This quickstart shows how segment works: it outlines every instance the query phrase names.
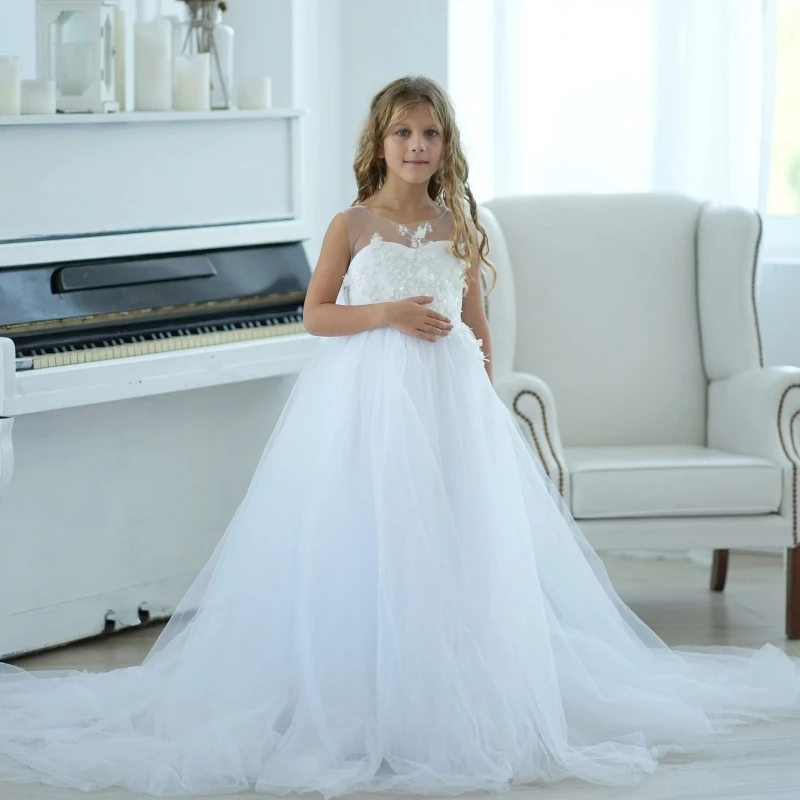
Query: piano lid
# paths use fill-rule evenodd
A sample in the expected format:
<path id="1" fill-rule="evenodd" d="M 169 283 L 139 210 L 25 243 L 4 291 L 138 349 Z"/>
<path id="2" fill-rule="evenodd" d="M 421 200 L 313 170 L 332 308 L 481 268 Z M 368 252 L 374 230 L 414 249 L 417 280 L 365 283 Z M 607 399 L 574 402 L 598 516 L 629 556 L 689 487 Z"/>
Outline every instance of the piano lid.
<path id="1" fill-rule="evenodd" d="M 302 243 L 295 242 L 187 253 L 178 253 L 8 268 L 0 271 L 0 333 L 17 341 L 50 333 L 66 334 L 70 331 L 101 330 L 109 325 L 117 331 L 126 327 L 165 321 L 202 321 L 254 311 L 296 309 L 303 304 L 311 273 Z"/>

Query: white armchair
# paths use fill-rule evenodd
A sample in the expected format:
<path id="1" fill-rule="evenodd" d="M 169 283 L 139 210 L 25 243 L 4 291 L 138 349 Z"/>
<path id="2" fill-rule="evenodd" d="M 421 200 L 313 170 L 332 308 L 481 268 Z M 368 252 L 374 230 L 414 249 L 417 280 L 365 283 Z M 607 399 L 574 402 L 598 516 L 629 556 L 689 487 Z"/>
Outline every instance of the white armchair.
<path id="1" fill-rule="evenodd" d="M 786 636 L 800 639 L 800 551 L 798 547 L 798 417 L 800 413 L 800 368 L 764 366 L 755 305 L 755 281 L 762 221 L 753 210 L 704 204 L 677 194 L 599 196 L 523 196 L 492 199 L 480 207 L 480 219 L 490 238 L 490 258 L 498 270 L 498 284 L 486 303 L 492 335 L 495 388 L 516 416 L 547 473 L 562 492 L 582 530 L 596 549 L 714 549 L 711 589 L 724 588 L 729 548 L 788 547 Z"/>

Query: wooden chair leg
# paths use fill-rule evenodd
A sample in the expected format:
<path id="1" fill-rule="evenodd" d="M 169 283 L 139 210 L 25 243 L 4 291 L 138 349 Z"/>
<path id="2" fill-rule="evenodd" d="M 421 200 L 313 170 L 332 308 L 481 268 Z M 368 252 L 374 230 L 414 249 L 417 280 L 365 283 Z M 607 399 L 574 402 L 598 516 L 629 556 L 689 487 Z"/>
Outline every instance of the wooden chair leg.
<path id="1" fill-rule="evenodd" d="M 788 639 L 800 639 L 800 546 L 787 548 L 786 577 L 786 597 L 787 601 L 786 612 L 786 635 Z"/>
<path id="2" fill-rule="evenodd" d="M 711 572 L 710 585 L 711 590 L 716 591 L 721 591 L 725 588 L 729 559 L 729 550 L 725 549 L 715 549 L 713 555 L 713 559 Z"/>

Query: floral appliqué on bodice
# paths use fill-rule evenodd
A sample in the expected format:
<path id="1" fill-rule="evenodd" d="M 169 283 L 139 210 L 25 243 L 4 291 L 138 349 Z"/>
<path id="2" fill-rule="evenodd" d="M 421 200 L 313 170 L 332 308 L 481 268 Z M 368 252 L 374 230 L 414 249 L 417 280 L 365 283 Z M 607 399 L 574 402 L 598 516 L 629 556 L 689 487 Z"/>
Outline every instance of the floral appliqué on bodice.
<path id="1" fill-rule="evenodd" d="M 487 360 L 481 349 L 482 342 L 461 319 L 462 299 L 467 287 L 467 280 L 464 274 L 464 262 L 451 252 L 452 241 L 446 240 L 425 241 L 432 228 L 429 222 L 424 222 L 412 231 L 406 225 L 394 223 L 401 238 L 407 240 L 408 244 L 388 241 L 378 232 L 373 233 L 368 244 L 356 253 L 344 277 L 343 286 L 347 291 L 347 302 L 351 305 L 402 300 L 409 297 L 426 295 L 435 297 L 426 307 L 447 315 L 454 324 L 449 336 L 460 337 L 476 347 L 481 362 Z"/>

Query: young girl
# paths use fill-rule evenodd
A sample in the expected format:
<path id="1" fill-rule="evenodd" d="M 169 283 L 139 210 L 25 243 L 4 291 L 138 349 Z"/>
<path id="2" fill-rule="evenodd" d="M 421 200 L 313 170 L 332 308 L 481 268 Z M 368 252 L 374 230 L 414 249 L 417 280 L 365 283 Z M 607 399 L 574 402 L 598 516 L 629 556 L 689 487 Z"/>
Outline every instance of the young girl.
<path id="1" fill-rule="evenodd" d="M 620 601 L 602 567 L 491 385 L 490 339 L 482 304 L 480 267 L 488 264 L 486 236 L 479 223 L 451 106 L 444 92 L 430 79 L 394 80 L 374 97 L 355 161 L 359 200 L 331 222 L 307 296 L 306 325 L 325 341 L 300 375 L 243 500 L 221 541 L 140 667 L 95 674 L 75 671 L 32 673 L 8 666 L 0 669 L 0 780 L 44 782 L 88 790 L 113 784 L 156 795 L 228 793 L 248 788 L 279 794 L 315 790 L 330 798 L 360 790 L 450 794 L 577 777 L 599 784 L 628 784 L 653 771 L 660 754 L 696 747 L 741 722 L 798 712 L 798 666 L 776 648 L 673 652 Z"/>

